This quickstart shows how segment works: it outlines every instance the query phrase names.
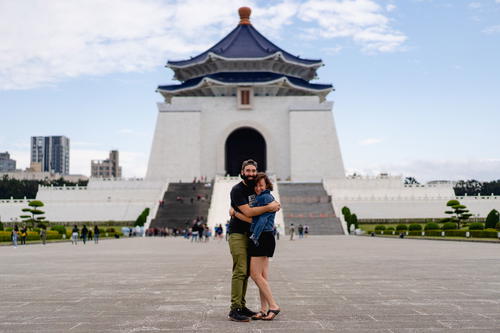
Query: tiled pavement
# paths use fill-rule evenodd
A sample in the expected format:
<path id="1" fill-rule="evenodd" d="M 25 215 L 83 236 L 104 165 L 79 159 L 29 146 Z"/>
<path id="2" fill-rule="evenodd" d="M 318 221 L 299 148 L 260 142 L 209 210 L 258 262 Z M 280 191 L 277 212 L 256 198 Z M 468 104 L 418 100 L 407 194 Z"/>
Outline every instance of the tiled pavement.
<path id="1" fill-rule="evenodd" d="M 228 321 L 231 258 L 225 241 L 195 244 L 183 239 L 126 239 L 102 241 L 99 245 L 91 244 L 74 246 L 69 243 L 17 247 L 0 247 L 0 332 L 142 332 L 173 331 L 254 332 L 276 331 L 287 332 L 479 332 L 500 332 L 500 244 L 449 242 L 345 236 L 315 236 L 307 239 L 290 241 L 282 238 L 279 242 L 275 258 L 271 263 L 271 287 L 283 311 L 273 322 L 236 323 Z M 251 282 L 247 297 L 250 308 L 257 309 L 257 290 Z"/>

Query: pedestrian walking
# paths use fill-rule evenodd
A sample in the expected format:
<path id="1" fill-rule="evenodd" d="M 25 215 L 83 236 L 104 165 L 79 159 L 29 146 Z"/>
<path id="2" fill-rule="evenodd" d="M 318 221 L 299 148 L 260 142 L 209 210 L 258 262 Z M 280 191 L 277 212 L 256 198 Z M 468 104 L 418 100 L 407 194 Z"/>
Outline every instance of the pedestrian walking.
<path id="1" fill-rule="evenodd" d="M 79 235 L 79 230 L 77 226 L 78 225 L 74 225 L 73 229 L 72 230 L 72 244 L 77 245 L 77 243 Z"/>
<path id="2" fill-rule="evenodd" d="M 290 226 L 289 230 L 290 236 L 290 240 L 293 240 L 294 235 L 295 231 L 295 228 L 293 222 Z"/>
<path id="3" fill-rule="evenodd" d="M 302 224 L 299 224 L 298 229 L 299 239 L 304 237 L 304 228 Z"/>
<path id="4" fill-rule="evenodd" d="M 19 230 L 17 225 L 15 225 L 11 233 L 11 237 L 14 248 L 17 248 L 17 242 L 19 234 Z"/>
<path id="5" fill-rule="evenodd" d="M 23 226 L 20 233 L 21 235 L 21 245 L 26 245 L 27 233 L 28 233 L 27 231 L 27 227 L 25 226 Z"/>
<path id="6" fill-rule="evenodd" d="M 42 226 L 40 230 L 40 237 L 43 245 L 47 244 L 46 243 L 47 235 L 46 226 Z"/>
<path id="7" fill-rule="evenodd" d="M 94 227 L 94 243 L 97 244 L 98 244 L 99 237 L 100 235 L 100 230 L 96 224 Z"/>
<path id="8" fill-rule="evenodd" d="M 85 245 L 87 240 L 88 234 L 88 230 L 85 224 L 82 229 L 81 235 L 82 235 L 83 244 Z"/>

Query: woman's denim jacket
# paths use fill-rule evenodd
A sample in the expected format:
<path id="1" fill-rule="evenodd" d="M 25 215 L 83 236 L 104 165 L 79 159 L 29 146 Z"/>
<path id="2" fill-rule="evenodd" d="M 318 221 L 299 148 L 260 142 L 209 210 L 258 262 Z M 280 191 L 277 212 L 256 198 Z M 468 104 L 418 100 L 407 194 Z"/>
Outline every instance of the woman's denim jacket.
<path id="1" fill-rule="evenodd" d="M 258 247 L 258 240 L 262 232 L 273 231 L 274 228 L 275 212 L 267 212 L 263 214 L 252 218 L 252 223 L 250 229 L 251 234 L 250 238 Z M 269 190 L 264 190 L 258 195 L 256 197 L 254 207 L 264 206 L 276 200 L 271 194 Z"/>

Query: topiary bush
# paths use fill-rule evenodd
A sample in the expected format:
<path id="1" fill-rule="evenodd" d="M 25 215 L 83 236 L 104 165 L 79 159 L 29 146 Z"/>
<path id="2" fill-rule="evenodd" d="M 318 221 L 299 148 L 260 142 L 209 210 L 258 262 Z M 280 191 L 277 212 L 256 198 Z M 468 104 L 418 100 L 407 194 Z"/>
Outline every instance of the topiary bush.
<path id="1" fill-rule="evenodd" d="M 471 223 L 468 228 L 470 231 L 475 230 L 483 230 L 484 228 L 484 224 L 480 222 L 473 222 L 475 223 Z"/>
<path id="2" fill-rule="evenodd" d="M 61 225 L 55 225 L 51 227 L 51 230 L 56 231 L 60 234 L 62 234 L 60 235 L 66 234 L 66 227 Z"/>
<path id="3" fill-rule="evenodd" d="M 411 224 L 410 223 L 408 231 L 409 230 L 410 231 L 421 231 L 422 229 L 422 225 L 420 224 Z"/>
<path id="4" fill-rule="evenodd" d="M 404 224 L 400 224 L 396 226 L 396 230 L 399 231 L 404 231 L 408 230 L 408 226 Z"/>
<path id="5" fill-rule="evenodd" d="M 496 230 L 500 231 L 500 222 L 496 224 Z"/>
<path id="6" fill-rule="evenodd" d="M 11 240 L 11 232 L 7 231 L 0 231 L 0 242 L 12 241 Z"/>
<path id="7" fill-rule="evenodd" d="M 497 231 L 494 229 L 486 229 L 484 230 L 476 230 L 470 231 L 470 235 L 471 237 L 486 238 L 497 238 L 498 236 L 498 231 Z"/>
<path id="8" fill-rule="evenodd" d="M 3 231 L 4 229 L 3 223 L 0 221 L 0 231 Z"/>
<path id="9" fill-rule="evenodd" d="M 393 231 L 396 229 L 394 227 L 390 226 L 391 227 L 387 227 L 386 230 L 387 231 Z"/>
<path id="10" fill-rule="evenodd" d="M 381 231 L 386 230 L 386 227 L 383 225 L 377 225 L 376 227 L 375 225 L 375 230 L 377 231 Z"/>
<path id="11" fill-rule="evenodd" d="M 445 232 L 445 236 L 460 237 L 466 237 L 466 231 L 464 230 L 446 230 Z"/>
<path id="12" fill-rule="evenodd" d="M 457 228 L 457 224 L 454 222 L 447 222 L 443 224 L 442 229 L 443 230 L 456 230 Z"/>
<path id="13" fill-rule="evenodd" d="M 426 224 L 424 229 L 425 231 L 434 230 L 438 230 L 440 229 L 438 224 L 434 222 L 430 222 Z"/>
<path id="14" fill-rule="evenodd" d="M 442 231 L 440 230 L 428 230 L 430 231 L 425 231 L 425 236 L 439 237 L 442 236 Z"/>
<path id="15" fill-rule="evenodd" d="M 422 234 L 422 232 L 420 231 L 413 230 L 415 231 L 409 231 L 408 234 L 410 236 L 421 236 Z"/>

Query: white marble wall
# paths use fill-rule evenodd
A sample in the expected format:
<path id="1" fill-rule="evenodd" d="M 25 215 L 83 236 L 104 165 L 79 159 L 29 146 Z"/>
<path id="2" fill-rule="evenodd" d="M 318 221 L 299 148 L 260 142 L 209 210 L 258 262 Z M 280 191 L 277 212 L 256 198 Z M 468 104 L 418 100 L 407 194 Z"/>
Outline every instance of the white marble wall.
<path id="1" fill-rule="evenodd" d="M 177 97 L 173 99 L 172 104 L 158 103 L 159 113 L 147 172 L 146 179 L 167 179 L 171 181 L 190 181 L 195 177 L 203 176 L 212 177 L 225 174 L 225 143 L 228 136 L 235 130 L 242 127 L 250 127 L 261 133 L 267 143 L 267 171 L 274 174 L 281 179 L 287 179 L 295 175 L 302 178 L 306 177 L 311 180 L 321 180 L 324 175 L 344 176 L 344 169 L 339 149 L 336 131 L 331 110 L 332 102 L 319 103 L 319 98 L 314 96 L 304 96 L 262 97 L 256 96 L 253 100 L 253 110 L 238 110 L 235 97 Z M 294 142 L 308 139 L 315 141 L 314 147 L 300 144 L 292 150 L 291 139 L 294 135 L 291 131 L 292 124 L 297 137 Z M 290 121 L 292 113 L 296 113 L 294 120 Z M 307 164 L 302 159 L 308 159 Z M 309 152 L 313 147 L 314 153 Z"/>

